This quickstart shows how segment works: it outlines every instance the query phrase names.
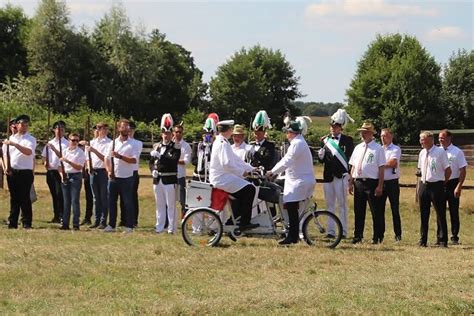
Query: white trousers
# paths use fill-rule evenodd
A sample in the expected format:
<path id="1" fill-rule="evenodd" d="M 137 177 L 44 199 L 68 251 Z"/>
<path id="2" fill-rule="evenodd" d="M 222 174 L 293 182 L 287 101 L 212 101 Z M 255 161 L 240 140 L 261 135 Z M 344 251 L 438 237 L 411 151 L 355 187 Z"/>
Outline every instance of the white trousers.
<path id="1" fill-rule="evenodd" d="M 166 221 L 166 214 L 168 214 L 168 232 L 173 234 L 176 230 L 177 225 L 176 216 L 176 184 L 170 184 L 164 185 L 160 179 L 159 183 L 153 185 L 154 192 L 155 196 L 156 208 L 156 232 L 163 232 Z"/>
<path id="2" fill-rule="evenodd" d="M 334 178 L 332 182 L 324 183 L 323 185 L 324 189 L 324 193 L 327 209 L 329 211 L 335 214 L 336 208 L 336 202 L 339 209 L 339 218 L 341 222 L 343 230 L 343 235 L 347 236 L 347 224 L 348 208 L 347 204 L 348 182 L 348 177 L 347 175 L 342 178 Z M 334 235 L 335 235 L 335 224 L 333 221 L 329 221 L 328 226 L 328 233 Z"/>

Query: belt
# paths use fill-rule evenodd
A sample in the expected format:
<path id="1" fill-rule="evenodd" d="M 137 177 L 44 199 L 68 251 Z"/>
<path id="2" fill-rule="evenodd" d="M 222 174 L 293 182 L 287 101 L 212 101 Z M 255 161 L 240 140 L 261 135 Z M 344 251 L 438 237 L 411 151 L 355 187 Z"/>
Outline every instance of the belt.
<path id="1" fill-rule="evenodd" d="M 158 176 L 176 176 L 177 174 L 177 172 L 158 172 Z"/>
<path id="2" fill-rule="evenodd" d="M 444 181 L 442 180 L 438 180 L 440 181 L 431 181 L 421 182 L 424 184 L 433 184 L 444 183 Z"/>
<path id="3" fill-rule="evenodd" d="M 378 181 L 378 179 L 368 178 L 356 178 L 355 181 L 359 181 L 364 182 L 371 180 L 369 181 Z"/>
<path id="4" fill-rule="evenodd" d="M 91 168 L 95 171 L 104 171 L 107 169 L 103 168 Z"/>

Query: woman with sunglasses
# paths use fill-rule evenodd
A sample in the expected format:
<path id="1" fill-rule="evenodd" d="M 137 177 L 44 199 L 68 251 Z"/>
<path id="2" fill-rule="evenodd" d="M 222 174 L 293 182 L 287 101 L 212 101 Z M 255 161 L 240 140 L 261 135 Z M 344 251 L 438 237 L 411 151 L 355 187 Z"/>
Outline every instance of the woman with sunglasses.
<path id="1" fill-rule="evenodd" d="M 62 188 L 64 204 L 63 223 L 60 229 L 65 230 L 69 230 L 69 226 L 71 207 L 72 205 L 73 217 L 73 230 L 79 230 L 80 212 L 80 193 L 82 182 L 82 170 L 86 160 L 85 152 L 77 146 L 81 137 L 76 133 L 71 133 L 69 136 L 69 147 L 63 152 L 63 156 L 59 159 L 63 162 L 60 168 L 64 167 L 64 172 L 66 176 L 63 183 L 61 184 Z"/>

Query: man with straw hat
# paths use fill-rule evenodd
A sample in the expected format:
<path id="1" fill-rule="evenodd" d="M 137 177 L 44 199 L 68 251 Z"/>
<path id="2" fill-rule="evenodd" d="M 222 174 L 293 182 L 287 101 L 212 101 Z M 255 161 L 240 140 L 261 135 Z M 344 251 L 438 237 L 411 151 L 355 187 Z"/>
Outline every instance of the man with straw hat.
<path id="1" fill-rule="evenodd" d="M 245 161 L 248 150 L 248 146 L 245 141 L 245 131 L 243 126 L 241 125 L 236 124 L 233 129 L 232 139 L 233 139 L 232 149 L 235 154 L 244 161 Z"/>
<path id="2" fill-rule="evenodd" d="M 374 135 L 376 132 L 373 124 L 365 121 L 359 130 L 363 142 L 356 146 L 352 155 L 349 161 L 351 178 L 349 184 L 349 193 L 354 195 L 354 204 L 355 224 L 353 244 L 362 242 L 364 229 L 367 203 L 368 202 L 372 214 L 373 224 L 373 234 L 372 243 L 377 244 L 382 242 L 384 237 L 384 231 L 381 214 L 382 210 L 382 197 L 384 178 L 384 167 L 386 163 L 385 153 L 381 145 L 375 142 Z"/>

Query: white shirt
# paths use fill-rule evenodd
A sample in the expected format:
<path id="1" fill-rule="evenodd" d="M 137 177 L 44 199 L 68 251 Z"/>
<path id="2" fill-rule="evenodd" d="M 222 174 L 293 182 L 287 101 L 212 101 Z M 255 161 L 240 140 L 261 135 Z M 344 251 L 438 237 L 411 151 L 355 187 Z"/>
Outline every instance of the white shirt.
<path id="1" fill-rule="evenodd" d="M 421 171 L 421 182 L 430 182 L 445 181 L 445 170 L 449 167 L 448 156 L 445 150 L 441 148 L 436 146 L 432 146 L 428 151 L 425 149 L 421 150 L 419 154 L 418 167 Z"/>
<path id="2" fill-rule="evenodd" d="M 387 146 L 383 146 L 383 147 L 385 153 L 385 157 L 387 162 L 392 159 L 396 159 L 398 164 L 400 163 L 401 155 L 401 151 L 400 147 L 392 143 L 391 143 Z M 398 166 L 397 168 L 385 168 L 384 171 L 384 181 L 396 179 L 400 179 L 400 170 L 399 165 Z"/>
<path id="3" fill-rule="evenodd" d="M 179 142 L 175 142 L 181 146 L 181 155 L 179 160 L 183 160 L 185 164 L 178 164 L 178 173 L 177 178 L 182 178 L 186 176 L 186 165 L 188 165 L 191 161 L 192 150 L 190 145 L 186 142 L 186 141 L 182 140 Z"/>
<path id="4" fill-rule="evenodd" d="M 103 155 L 106 156 L 108 152 L 108 148 L 111 143 L 111 139 L 107 137 L 102 137 L 104 138 L 96 138 L 91 141 L 90 146 L 97 150 L 99 152 Z M 105 167 L 104 161 L 100 160 L 95 153 L 91 152 L 90 157 L 92 161 L 92 168 L 97 169 L 104 169 Z M 87 159 L 89 159 L 88 151 L 86 151 Z"/>
<path id="5" fill-rule="evenodd" d="M 133 139 L 129 138 L 124 142 L 120 141 L 120 136 L 115 139 L 115 152 L 126 157 L 138 159 L 136 155 L 136 150 L 134 146 L 134 142 Z M 116 178 L 128 178 L 132 176 L 134 171 L 135 163 L 127 163 L 122 159 L 114 158 L 114 172 Z M 111 141 L 106 152 L 107 152 L 106 159 L 111 160 L 111 155 L 113 143 Z"/>
<path id="6" fill-rule="evenodd" d="M 10 164 L 12 169 L 25 170 L 33 170 L 34 164 L 36 144 L 36 139 L 28 133 L 21 135 L 19 133 L 10 136 L 8 139 L 24 147 L 28 148 L 32 150 L 32 154 L 27 156 L 22 153 L 15 147 L 11 145 L 9 146 Z M 3 146 L 3 151 L 6 156 L 6 145 Z"/>
<path id="7" fill-rule="evenodd" d="M 467 166 L 467 162 L 464 155 L 463 151 L 456 146 L 455 147 L 452 143 L 447 147 L 446 151 L 448 158 L 448 162 L 451 168 L 452 172 L 450 179 L 454 179 L 459 178 L 460 174 L 460 169 Z M 440 147 L 443 149 L 445 148 Z"/>
<path id="8" fill-rule="evenodd" d="M 46 159 L 46 153 L 48 149 L 49 161 L 49 169 L 47 170 L 56 170 L 59 168 L 60 164 L 59 157 L 54 153 L 52 149 L 47 147 L 48 146 L 44 146 L 42 152 L 42 157 Z M 59 141 L 56 137 L 51 140 L 48 143 L 54 146 L 55 149 L 59 151 L 60 150 Z M 61 151 L 63 152 L 67 149 L 69 144 L 67 140 L 63 137 L 62 139 L 61 137 Z"/>
<path id="9" fill-rule="evenodd" d="M 303 136 L 299 134 L 293 139 L 292 139 L 284 157 L 277 163 L 271 171 L 272 173 L 277 174 L 281 173 L 285 171 L 285 182 L 283 196 L 284 203 L 302 201 L 312 196 L 316 182 L 314 174 L 312 156 L 309 148 Z"/>
<path id="10" fill-rule="evenodd" d="M 250 164 L 246 163 L 236 156 L 232 150 L 229 142 L 221 135 L 217 135 L 212 148 L 209 172 L 210 183 L 217 188 L 230 193 L 235 193 L 250 183 L 243 178 L 244 172 L 249 172 L 253 170 L 253 168 Z"/>
<path id="11" fill-rule="evenodd" d="M 352 178 L 362 178 L 379 179 L 379 167 L 386 165 L 385 152 L 381 145 L 372 140 L 367 145 L 364 141 L 356 146 L 350 159 L 349 164 L 352 165 Z"/>
<path id="12" fill-rule="evenodd" d="M 240 158 L 244 161 L 245 161 L 246 155 L 249 149 L 247 144 L 244 142 L 243 142 L 238 146 L 237 147 L 234 143 L 231 147 L 233 152 Z"/>
<path id="13" fill-rule="evenodd" d="M 63 152 L 63 157 L 69 161 L 70 161 L 76 164 L 81 165 L 81 169 L 75 169 L 73 166 L 66 162 L 63 163 L 64 167 L 64 171 L 67 173 L 78 173 L 82 172 L 82 168 L 85 164 L 86 158 L 84 151 L 81 148 L 77 147 L 73 150 L 67 147 Z"/>
<path id="14" fill-rule="evenodd" d="M 138 157 L 136 162 L 134 166 L 134 171 L 138 171 L 139 169 L 139 165 L 140 161 L 139 158 L 141 154 L 143 147 L 143 142 L 134 138 L 131 138 L 135 151 L 136 158 L 137 157 Z"/>

